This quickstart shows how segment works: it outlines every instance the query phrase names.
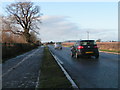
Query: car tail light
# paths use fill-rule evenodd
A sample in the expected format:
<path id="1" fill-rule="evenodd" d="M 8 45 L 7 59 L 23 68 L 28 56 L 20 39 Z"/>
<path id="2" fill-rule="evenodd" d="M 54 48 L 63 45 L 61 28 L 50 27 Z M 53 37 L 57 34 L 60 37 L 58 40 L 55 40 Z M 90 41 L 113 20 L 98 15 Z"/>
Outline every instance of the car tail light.
<path id="1" fill-rule="evenodd" d="M 81 46 L 78 46 L 77 50 L 78 49 L 83 49 L 85 47 Z"/>
<path id="2" fill-rule="evenodd" d="M 94 46 L 94 48 L 98 48 L 98 46 Z"/>

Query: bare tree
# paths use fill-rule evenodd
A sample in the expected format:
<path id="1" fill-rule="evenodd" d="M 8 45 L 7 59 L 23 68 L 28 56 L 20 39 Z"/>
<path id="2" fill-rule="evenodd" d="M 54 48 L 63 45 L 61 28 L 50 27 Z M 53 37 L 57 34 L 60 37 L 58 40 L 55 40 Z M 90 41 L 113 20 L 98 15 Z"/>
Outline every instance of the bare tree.
<path id="1" fill-rule="evenodd" d="M 11 40 L 10 35 L 11 33 L 6 32 L 8 33 L 4 33 L 8 30 L 10 30 L 11 32 L 12 27 L 11 26 L 10 19 L 6 18 L 5 16 L 1 16 L 1 22 L 2 20 L 1 27 L 1 35 L 2 39 L 1 37 L 2 42 L 10 42 L 8 43 L 12 42 L 12 38 Z"/>
<path id="2" fill-rule="evenodd" d="M 1 16 L 2 24 L 1 23 L 2 27 L 1 29 L 4 30 L 12 30 L 12 28 L 11 24 L 12 26 L 11 22 L 10 17 Z"/>
<path id="3" fill-rule="evenodd" d="M 34 43 L 37 41 L 37 37 L 34 32 L 30 32 L 31 37 L 30 38 L 31 42 Z"/>
<path id="4" fill-rule="evenodd" d="M 20 28 L 15 24 L 11 23 L 13 22 L 11 17 L 1 16 L 0 17 L 1 22 L 0 25 L 1 25 L 0 32 L 1 39 L 0 42 L 6 43 L 4 42 L 9 43 L 26 43 L 26 39 L 23 34 L 24 33 L 19 32 Z M 15 38 L 18 37 L 20 38 Z"/>
<path id="5" fill-rule="evenodd" d="M 7 11 L 13 18 L 14 23 L 16 23 L 20 25 L 23 29 L 23 31 L 24 29 L 23 34 L 26 38 L 27 42 L 31 42 L 30 39 L 31 34 L 30 36 L 30 30 L 31 30 L 37 33 L 37 31 L 35 30 L 39 29 L 39 28 L 36 23 L 37 23 L 39 22 L 40 24 L 40 13 L 39 9 L 40 10 L 38 6 L 36 6 L 31 2 L 16 2 L 18 3 L 13 3 L 9 5 L 6 7 Z"/>

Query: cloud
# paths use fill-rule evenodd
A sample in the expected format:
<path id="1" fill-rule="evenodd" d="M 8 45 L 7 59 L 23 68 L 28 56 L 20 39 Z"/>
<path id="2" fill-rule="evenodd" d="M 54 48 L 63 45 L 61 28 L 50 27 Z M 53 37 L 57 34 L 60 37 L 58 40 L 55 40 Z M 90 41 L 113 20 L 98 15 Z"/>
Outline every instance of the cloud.
<path id="1" fill-rule="evenodd" d="M 47 41 L 51 41 L 49 40 L 57 41 L 66 40 L 66 39 L 71 37 L 71 33 L 76 30 L 78 30 L 78 27 L 74 24 L 76 23 L 72 23 L 69 21 L 68 20 L 69 17 L 63 16 L 44 16 L 42 17 L 42 21 L 41 30 L 40 31 L 43 42 L 44 40 Z"/>
<path id="2" fill-rule="evenodd" d="M 94 39 L 97 40 L 95 39 L 110 40 L 114 40 L 116 39 L 117 41 L 117 30 L 115 29 L 96 29 L 86 28 L 78 27 L 76 23 L 71 22 L 69 19 L 71 17 L 65 16 L 43 16 L 41 17 L 42 23 L 40 26 L 41 28 L 40 33 L 40 37 L 42 40 L 43 41 L 61 41 L 70 40 L 83 39 L 87 39 L 87 31 L 89 31 L 89 35 L 90 39 Z"/>

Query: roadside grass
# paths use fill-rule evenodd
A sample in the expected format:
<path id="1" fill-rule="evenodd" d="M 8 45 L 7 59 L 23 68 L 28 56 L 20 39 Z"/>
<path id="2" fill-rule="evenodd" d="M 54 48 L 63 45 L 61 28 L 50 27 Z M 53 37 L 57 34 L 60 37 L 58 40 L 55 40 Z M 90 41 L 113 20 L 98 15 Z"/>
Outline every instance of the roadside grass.
<path id="1" fill-rule="evenodd" d="M 100 51 L 112 52 L 116 53 L 120 53 L 120 51 L 108 50 L 100 49 Z"/>
<path id="2" fill-rule="evenodd" d="M 39 87 L 37 88 L 72 88 L 72 85 L 71 84 L 66 77 L 63 72 L 57 64 L 57 62 L 55 61 L 53 57 L 50 53 L 47 46 L 46 48 L 45 46 L 44 53 L 42 64 L 40 70 L 41 70 L 39 82 Z"/>

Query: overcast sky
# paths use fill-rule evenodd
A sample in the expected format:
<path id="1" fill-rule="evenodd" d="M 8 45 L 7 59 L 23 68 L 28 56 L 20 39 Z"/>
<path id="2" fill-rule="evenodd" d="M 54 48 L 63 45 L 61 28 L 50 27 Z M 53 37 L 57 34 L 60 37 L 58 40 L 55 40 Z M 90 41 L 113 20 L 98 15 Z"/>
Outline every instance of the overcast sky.
<path id="1" fill-rule="evenodd" d="M 61 41 L 70 40 L 83 39 L 87 39 L 87 30 L 89 33 L 89 39 L 102 39 L 103 41 L 114 40 L 118 40 L 118 3 L 116 2 L 38 2 L 34 4 L 41 6 L 41 13 L 43 13 L 43 14 L 42 18 L 41 16 L 42 24 L 39 25 L 41 29 L 40 30 L 40 36 L 39 36 L 42 40 L 43 41 Z M 4 2 L 3 7 L 6 5 Z M 7 3 L 8 5 L 8 2 Z"/>

